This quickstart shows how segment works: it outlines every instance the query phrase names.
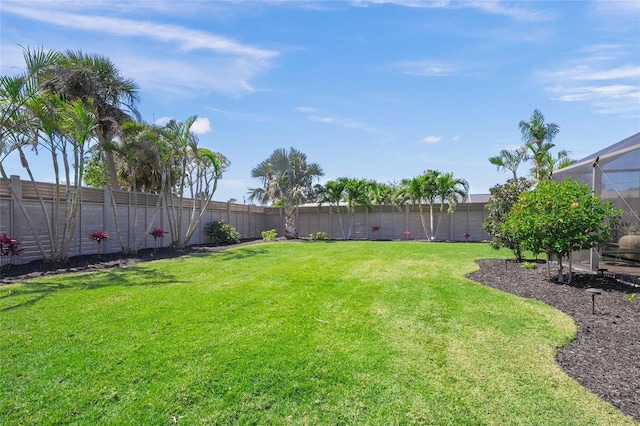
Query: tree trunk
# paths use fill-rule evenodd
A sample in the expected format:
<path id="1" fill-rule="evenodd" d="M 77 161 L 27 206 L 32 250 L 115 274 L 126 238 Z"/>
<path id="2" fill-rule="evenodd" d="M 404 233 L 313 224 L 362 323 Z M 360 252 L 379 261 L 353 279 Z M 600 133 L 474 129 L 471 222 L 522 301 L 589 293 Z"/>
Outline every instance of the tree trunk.
<path id="1" fill-rule="evenodd" d="M 285 207 L 285 238 L 296 239 L 298 236 L 298 231 L 295 222 L 295 218 L 296 212 L 295 208 Z"/>
<path id="2" fill-rule="evenodd" d="M 557 253 L 558 259 L 558 283 L 564 283 L 563 263 L 562 262 L 562 255 L 558 254 Z"/>

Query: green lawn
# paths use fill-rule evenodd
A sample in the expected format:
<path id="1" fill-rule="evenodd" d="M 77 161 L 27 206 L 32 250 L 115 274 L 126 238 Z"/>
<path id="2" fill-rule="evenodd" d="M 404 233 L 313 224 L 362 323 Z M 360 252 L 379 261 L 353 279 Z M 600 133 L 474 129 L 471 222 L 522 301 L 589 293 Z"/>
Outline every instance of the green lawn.
<path id="1" fill-rule="evenodd" d="M 60 276 L 0 288 L 0 424 L 129 424 L 133 425 L 206 424 L 301 425 L 305 424 L 580 425 L 636 424 L 569 378 L 554 362 L 555 350 L 575 337 L 576 328 L 569 317 L 541 303 L 509 296 L 463 278 L 476 267 L 474 259 L 509 255 L 482 244 L 449 244 L 414 242 L 359 242 L 266 243 L 179 259 L 158 261 L 101 273 Z"/>

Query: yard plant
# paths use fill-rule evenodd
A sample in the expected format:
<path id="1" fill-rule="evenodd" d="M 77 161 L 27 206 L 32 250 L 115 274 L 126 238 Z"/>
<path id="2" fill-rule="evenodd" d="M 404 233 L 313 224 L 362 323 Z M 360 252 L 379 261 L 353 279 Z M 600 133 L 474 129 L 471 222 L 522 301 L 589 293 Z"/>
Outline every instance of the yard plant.
<path id="1" fill-rule="evenodd" d="M 554 360 L 555 351 L 574 337 L 577 329 L 569 317 L 540 302 L 520 298 L 482 286 L 464 277 L 477 268 L 473 259 L 505 256 L 509 251 L 493 251 L 488 244 L 456 244 L 397 241 L 313 242 L 296 240 L 274 244 L 262 244 L 97 272 L 43 278 L 25 283 L 0 287 L 0 419 L 2 424 L 270 424 L 512 424 L 577 425 L 634 424 L 632 420 L 581 387 L 561 370 Z"/>

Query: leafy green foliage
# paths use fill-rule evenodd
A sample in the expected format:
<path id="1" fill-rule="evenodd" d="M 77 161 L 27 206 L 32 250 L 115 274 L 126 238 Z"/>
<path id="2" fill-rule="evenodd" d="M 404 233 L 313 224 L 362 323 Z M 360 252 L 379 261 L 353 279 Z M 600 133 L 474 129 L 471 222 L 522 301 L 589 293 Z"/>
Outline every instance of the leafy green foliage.
<path id="1" fill-rule="evenodd" d="M 285 237 L 290 238 L 298 238 L 298 232 L 296 224 L 296 207 L 315 196 L 313 181 L 325 174 L 319 164 L 308 162 L 306 154 L 291 147 L 289 151 L 283 148 L 277 149 L 268 157 L 251 170 L 251 176 L 261 182 L 262 186 L 250 189 L 249 194 L 249 201 L 257 201 L 263 204 L 271 202 L 283 207 L 285 211 Z"/>
<path id="2" fill-rule="evenodd" d="M 532 262 L 524 262 L 520 265 L 525 269 L 535 269 L 537 268 L 537 264 Z"/>
<path id="3" fill-rule="evenodd" d="M 317 231 L 319 232 L 309 234 L 309 238 L 312 240 L 323 240 L 327 239 L 327 233 L 323 231 Z"/>
<path id="4" fill-rule="evenodd" d="M 489 214 L 485 219 L 483 223 L 483 228 L 492 238 L 490 244 L 494 249 L 507 248 L 513 251 L 514 255 L 518 260 L 522 260 L 522 252 L 519 241 L 509 229 L 503 230 L 502 226 L 517 202 L 520 195 L 532 187 L 532 183 L 526 179 L 522 177 L 518 179 L 509 179 L 504 185 L 496 185 L 489 189 L 491 196 L 485 207 Z"/>
<path id="5" fill-rule="evenodd" d="M 370 198 L 371 190 L 374 186 L 376 182 L 363 179 L 341 177 L 337 179 L 328 181 L 320 190 L 318 197 L 319 204 L 327 203 L 332 206 L 335 206 L 339 217 L 340 225 L 343 239 L 347 240 L 351 239 L 352 231 L 355 224 L 355 210 L 357 206 L 365 206 L 369 212 L 372 210 L 372 202 Z M 342 218 L 343 210 L 346 204 L 346 212 L 350 213 L 349 229 L 345 230 L 345 225 Z"/>
<path id="6" fill-rule="evenodd" d="M 534 255 L 544 253 L 561 257 L 572 251 L 593 248 L 611 235 L 613 227 L 619 222 L 622 212 L 615 209 L 612 202 L 602 202 L 587 186 L 575 180 L 567 179 L 560 183 L 549 180 L 540 182 L 536 189 L 522 194 L 505 221 L 502 225 L 502 231 L 521 243 L 521 247 L 532 251 Z"/>
<path id="7" fill-rule="evenodd" d="M 271 229 L 269 230 L 265 230 L 261 232 L 262 239 L 266 241 L 271 241 L 276 239 L 277 237 L 277 232 L 275 229 Z"/>
<path id="8" fill-rule="evenodd" d="M 205 231 L 209 237 L 211 237 L 213 242 L 217 244 L 226 245 L 238 243 L 240 242 L 240 235 L 236 228 L 230 225 L 223 221 L 220 220 L 218 221 L 211 222 L 205 225 Z"/>

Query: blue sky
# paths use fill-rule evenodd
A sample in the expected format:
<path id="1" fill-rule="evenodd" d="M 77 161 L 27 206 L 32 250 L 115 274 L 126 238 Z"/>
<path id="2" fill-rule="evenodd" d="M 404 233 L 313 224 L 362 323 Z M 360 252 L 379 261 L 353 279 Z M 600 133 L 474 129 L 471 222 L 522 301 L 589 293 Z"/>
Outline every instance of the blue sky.
<path id="1" fill-rule="evenodd" d="M 24 65 L 21 46 L 63 51 L 69 49 L 108 56 L 126 77 L 133 78 L 140 87 L 139 111 L 146 122 L 161 122 L 171 117 L 182 121 L 194 114 L 200 117 L 193 129 L 199 136 L 201 146 L 223 153 L 232 161 L 214 198 L 223 202 L 233 197 L 242 202 L 249 188 L 260 184 L 250 177 L 250 170 L 277 148 L 295 148 L 307 154 L 309 161 L 319 163 L 326 174 L 320 183 L 343 176 L 393 181 L 416 176 L 431 168 L 469 180 L 472 193 L 487 193 L 490 187 L 507 180 L 510 174 L 498 172 L 487 158 L 523 143 L 517 124 L 537 108 L 561 128 L 555 144 L 577 160 L 640 131 L 640 1 L 537 1 L 533 2 L 471 1 L 260 1 L 67 1 L 1 0 L 0 5 L 1 73 L 6 76 L 20 72 Z M 42 164 L 35 178 L 46 182 L 53 178 L 47 158 L 32 159 Z M 27 178 L 14 157 L 4 162 L 9 171 Z M 526 175 L 526 164 L 519 172 Z"/>

